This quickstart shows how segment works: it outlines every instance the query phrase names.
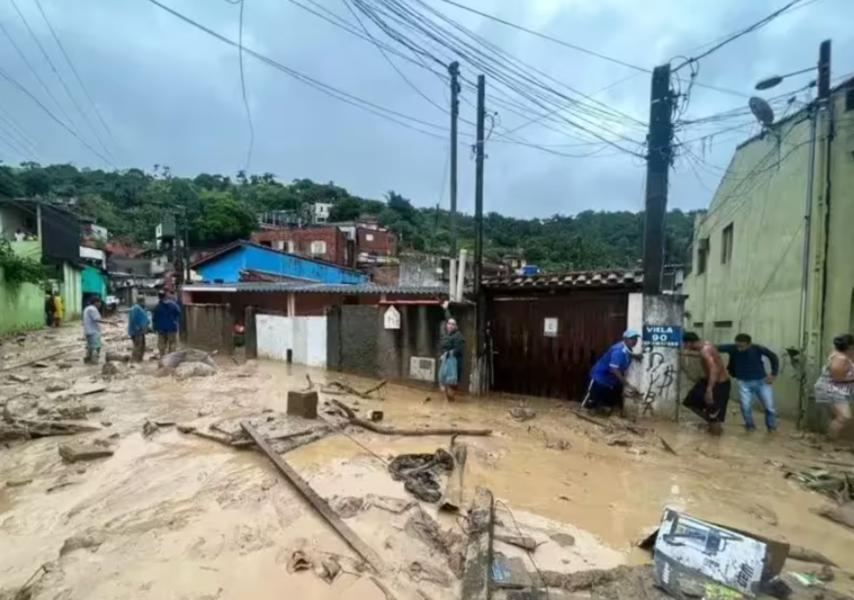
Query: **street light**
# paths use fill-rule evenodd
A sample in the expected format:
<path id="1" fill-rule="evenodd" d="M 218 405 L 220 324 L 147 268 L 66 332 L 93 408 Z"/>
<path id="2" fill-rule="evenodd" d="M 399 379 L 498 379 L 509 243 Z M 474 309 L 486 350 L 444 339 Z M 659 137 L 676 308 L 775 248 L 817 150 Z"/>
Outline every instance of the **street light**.
<path id="1" fill-rule="evenodd" d="M 811 67 L 783 75 L 775 75 L 759 81 L 755 86 L 755 90 L 766 90 L 777 86 L 784 80 L 789 77 L 810 72 L 818 69 L 818 67 Z"/>

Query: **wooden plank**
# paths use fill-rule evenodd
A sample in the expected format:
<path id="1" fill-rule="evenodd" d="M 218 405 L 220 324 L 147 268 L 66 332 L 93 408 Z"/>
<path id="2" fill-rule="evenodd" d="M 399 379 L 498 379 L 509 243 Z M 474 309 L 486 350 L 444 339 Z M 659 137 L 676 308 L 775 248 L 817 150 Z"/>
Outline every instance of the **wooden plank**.
<path id="1" fill-rule="evenodd" d="M 489 600 L 493 554 L 494 516 L 494 501 L 491 491 L 482 487 L 478 487 L 467 520 L 467 526 L 469 533 L 469 539 L 466 553 L 465 570 L 462 580 L 462 591 L 461 598 L 468 600 Z"/>
<path id="2" fill-rule="evenodd" d="M 467 446 L 464 444 L 455 444 L 455 437 L 451 443 L 451 454 L 454 460 L 454 469 L 448 479 L 443 496 L 439 503 L 439 509 L 444 511 L 453 512 L 458 512 L 462 506 L 463 502 L 464 475 L 467 458 Z"/>
<path id="3" fill-rule="evenodd" d="M 274 451 L 268 442 L 250 423 L 243 421 L 240 426 L 255 442 L 285 477 L 305 498 L 311 505 L 340 535 L 359 556 L 363 559 L 379 574 L 383 573 L 384 567 L 383 563 L 379 556 L 369 547 L 364 542 L 334 511 L 324 499 L 280 456 Z"/>

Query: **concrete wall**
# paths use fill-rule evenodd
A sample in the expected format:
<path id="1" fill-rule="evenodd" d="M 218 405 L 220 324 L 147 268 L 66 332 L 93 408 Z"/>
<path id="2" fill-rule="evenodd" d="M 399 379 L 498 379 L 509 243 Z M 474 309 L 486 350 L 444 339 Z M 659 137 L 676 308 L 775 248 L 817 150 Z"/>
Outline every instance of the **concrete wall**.
<path id="1" fill-rule="evenodd" d="M 247 244 L 220 256 L 198 267 L 197 271 L 204 281 L 219 281 L 230 283 L 238 282 L 240 270 L 251 269 L 325 283 L 350 284 L 367 282 L 367 275 L 356 271 L 344 269 L 334 265 L 297 256 L 285 254 Z"/>
<path id="2" fill-rule="evenodd" d="M 190 347 L 208 351 L 217 351 L 222 354 L 232 355 L 234 350 L 234 320 L 228 305 L 218 304 L 183 304 L 183 321 L 186 332 L 186 342 Z"/>
<path id="3" fill-rule="evenodd" d="M 326 368 L 327 360 L 327 317 L 289 317 L 278 315 L 256 314 L 256 322 L 257 356 L 263 358 L 285 361 L 290 357 L 292 363 Z"/>
<path id="4" fill-rule="evenodd" d="M 683 289 L 688 298 L 686 304 L 686 328 L 715 343 L 731 342 L 736 334 L 742 332 L 750 334 L 757 343 L 765 345 L 781 356 L 783 370 L 775 388 L 779 413 L 788 417 L 796 417 L 799 410 L 799 380 L 797 371 L 784 358 L 786 348 L 799 348 L 799 317 L 801 294 L 805 202 L 809 154 L 809 123 L 797 120 L 779 126 L 779 135 L 769 134 L 746 144 L 736 152 L 707 212 L 696 219 L 692 271 L 686 278 Z M 723 252 L 725 231 L 728 227 L 732 227 L 732 253 L 725 259 Z M 702 273 L 700 250 L 704 240 L 708 240 L 706 267 Z"/>
<path id="5" fill-rule="evenodd" d="M 331 311 L 328 316 L 327 334 L 328 364 L 329 368 L 392 380 L 423 380 L 419 375 L 428 362 L 435 361 L 432 382 L 436 381 L 441 339 L 444 323 L 444 313 L 440 306 L 399 304 L 394 306 L 400 313 L 400 329 L 385 329 L 384 316 L 390 305 L 368 306 L 342 306 Z M 454 315 L 467 341 L 468 349 L 472 348 L 474 329 L 474 310 L 454 309 Z M 470 361 L 465 361 L 461 388 L 466 389 L 471 369 Z"/>
<path id="6" fill-rule="evenodd" d="M 45 298 L 43 289 L 38 285 L 27 283 L 13 286 L 7 283 L 0 268 L 0 336 L 20 331 L 40 328 L 45 326 L 44 302 Z"/>

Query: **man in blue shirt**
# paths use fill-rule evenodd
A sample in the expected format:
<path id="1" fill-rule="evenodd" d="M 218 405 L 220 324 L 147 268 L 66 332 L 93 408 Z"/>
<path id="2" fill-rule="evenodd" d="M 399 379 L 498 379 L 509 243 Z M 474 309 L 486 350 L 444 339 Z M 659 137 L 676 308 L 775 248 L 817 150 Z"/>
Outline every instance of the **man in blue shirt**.
<path id="1" fill-rule="evenodd" d="M 131 309 L 129 316 L 128 329 L 128 334 L 133 343 L 132 358 L 133 362 L 143 362 L 146 346 L 146 334 L 149 328 L 149 317 L 144 307 L 145 301 L 145 297 L 140 294 L 135 305 Z"/>
<path id="2" fill-rule="evenodd" d="M 779 372 L 779 360 L 776 354 L 764 346 L 753 344 L 751 336 L 741 332 L 735 338 L 735 344 L 718 345 L 718 351 L 729 356 L 728 370 L 731 376 L 738 380 L 740 405 L 746 429 L 750 431 L 755 430 L 752 409 L 754 397 L 758 398 L 765 411 L 765 424 L 768 432 L 775 432 L 777 427 L 775 406 L 772 389 L 772 385 Z M 769 359 L 771 374 L 766 373 L 763 357 Z"/>
<path id="3" fill-rule="evenodd" d="M 592 369 L 590 375 L 591 379 L 587 394 L 582 404 L 582 408 L 591 409 L 607 409 L 612 412 L 615 408 L 622 408 L 623 400 L 623 392 L 625 388 L 634 389 L 627 381 L 625 376 L 633 358 L 633 350 L 636 346 L 640 337 L 637 331 L 630 329 L 623 334 L 623 340 L 612 346 L 597 362 Z"/>
<path id="4" fill-rule="evenodd" d="M 172 352 L 176 349 L 177 339 L 181 316 L 181 310 L 177 303 L 166 296 L 165 292 L 158 292 L 159 301 L 153 312 L 153 327 L 158 336 L 158 349 L 160 358 Z"/>

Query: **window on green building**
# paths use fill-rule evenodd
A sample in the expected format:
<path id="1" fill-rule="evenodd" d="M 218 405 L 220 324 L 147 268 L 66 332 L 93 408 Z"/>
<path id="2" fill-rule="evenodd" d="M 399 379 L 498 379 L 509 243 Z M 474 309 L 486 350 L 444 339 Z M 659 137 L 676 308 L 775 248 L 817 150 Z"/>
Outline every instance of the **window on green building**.
<path id="1" fill-rule="evenodd" d="M 731 223 L 724 228 L 722 235 L 722 248 L 721 263 L 726 264 L 730 263 L 732 259 L 734 231 L 734 224 Z"/>

